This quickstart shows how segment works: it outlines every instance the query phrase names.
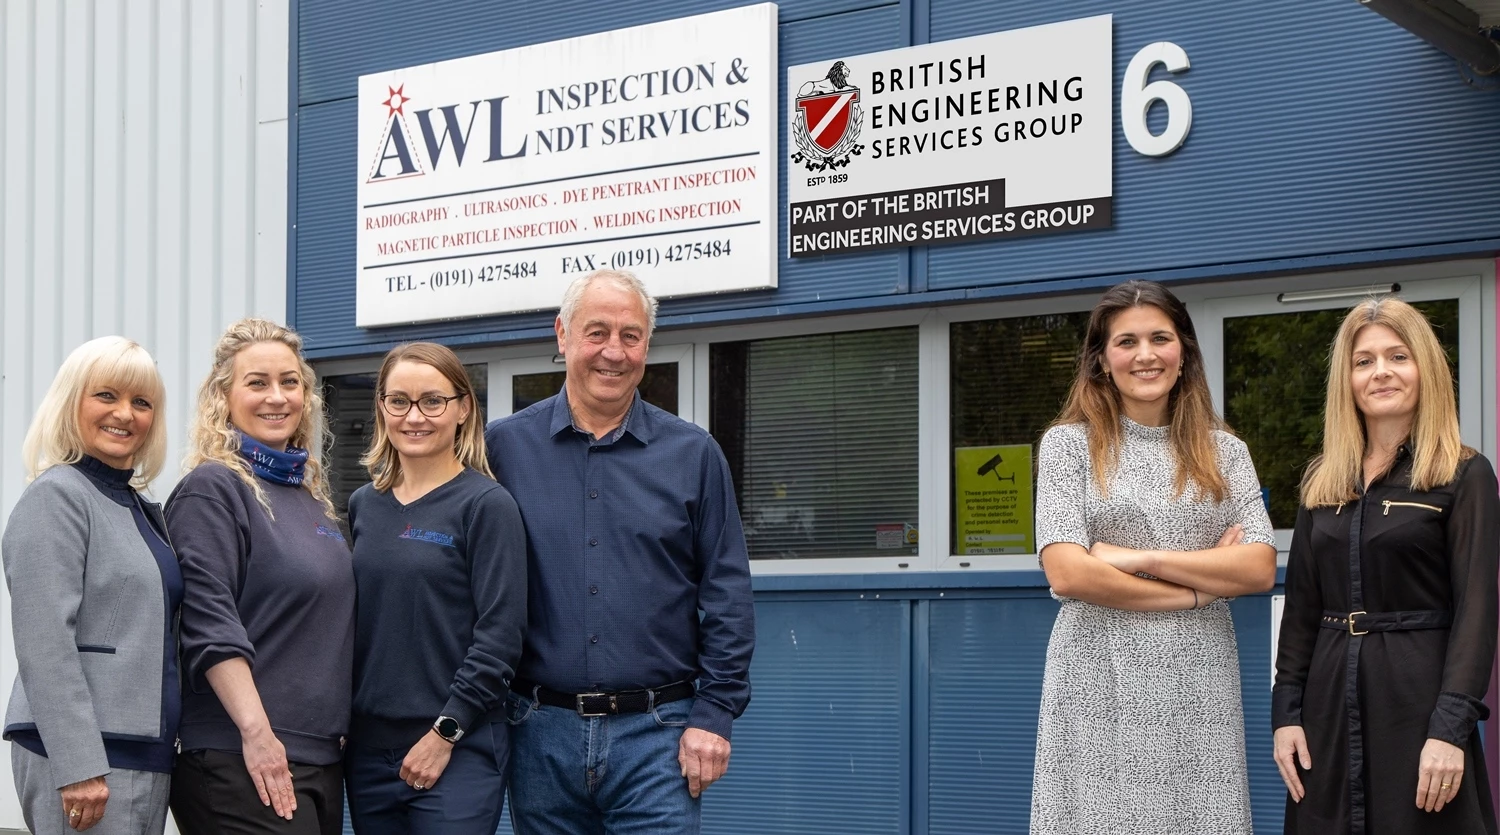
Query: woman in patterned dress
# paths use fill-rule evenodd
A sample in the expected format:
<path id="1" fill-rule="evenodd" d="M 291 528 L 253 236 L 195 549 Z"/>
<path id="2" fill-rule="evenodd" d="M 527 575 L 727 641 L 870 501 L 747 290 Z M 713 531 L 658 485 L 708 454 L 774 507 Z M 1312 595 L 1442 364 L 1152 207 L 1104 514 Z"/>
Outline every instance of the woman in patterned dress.
<path id="1" fill-rule="evenodd" d="M 1275 580 L 1274 536 L 1246 446 L 1228 431 L 1213 409 L 1203 359 L 1187 309 L 1169 290 L 1153 282 L 1130 281 L 1110 289 L 1092 312 L 1072 389 L 1063 413 L 1040 441 L 1036 530 L 1042 566 L 1061 605 L 1049 643 L 1038 729 L 1031 823 L 1032 835 L 1250 833 L 1251 824 L 1236 643 L 1227 598 L 1267 591 Z"/>
<path id="2" fill-rule="evenodd" d="M 1453 383 L 1441 345 L 1421 312 L 1396 298 L 1362 301 L 1346 318 L 1332 346 L 1322 454 L 1306 472 L 1289 559 L 1272 710 L 1275 759 L 1288 789 L 1285 832 L 1378 835 L 1497 833 L 1497 826 L 1477 723 L 1489 714 L 1482 701 L 1489 682 L 1497 638 L 1497 562 L 1500 558 L 1500 499 L 1491 463 L 1461 442 Z"/>

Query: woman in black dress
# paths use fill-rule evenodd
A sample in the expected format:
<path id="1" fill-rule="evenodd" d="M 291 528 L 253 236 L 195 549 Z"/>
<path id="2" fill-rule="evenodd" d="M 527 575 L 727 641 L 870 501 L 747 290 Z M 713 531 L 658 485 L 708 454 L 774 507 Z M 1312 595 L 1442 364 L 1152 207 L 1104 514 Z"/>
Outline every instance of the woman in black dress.
<path id="1" fill-rule="evenodd" d="M 1286 606 L 1281 628 L 1273 702 L 1275 760 L 1289 791 L 1285 825 L 1286 833 L 1490 833 L 1498 832 L 1476 723 L 1489 714 L 1482 703 L 1497 643 L 1497 552 L 1500 548 L 1500 503 L 1491 462 L 1461 444 L 1451 372 L 1431 327 L 1419 311 L 1394 297 L 1364 301 L 1348 314 L 1332 346 L 1322 455 L 1308 467 L 1286 575 Z"/>

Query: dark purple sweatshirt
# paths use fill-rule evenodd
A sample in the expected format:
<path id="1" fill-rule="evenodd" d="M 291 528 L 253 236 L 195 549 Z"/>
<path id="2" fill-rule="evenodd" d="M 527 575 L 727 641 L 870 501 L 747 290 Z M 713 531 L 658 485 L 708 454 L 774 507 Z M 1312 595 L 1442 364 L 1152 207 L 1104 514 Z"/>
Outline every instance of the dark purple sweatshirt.
<path id="1" fill-rule="evenodd" d="M 336 523 L 323 515 L 323 508 L 306 489 L 259 480 L 275 516 L 268 515 L 247 483 L 224 465 L 209 463 L 196 467 L 178 485 L 165 504 L 168 529 L 180 560 L 185 587 L 180 634 L 183 680 L 182 750 L 241 751 L 241 735 L 207 682 L 204 672 L 224 660 L 240 656 L 248 661 L 267 716 L 290 761 L 313 765 L 339 763 L 350 714 L 355 600 L 352 554 Z"/>

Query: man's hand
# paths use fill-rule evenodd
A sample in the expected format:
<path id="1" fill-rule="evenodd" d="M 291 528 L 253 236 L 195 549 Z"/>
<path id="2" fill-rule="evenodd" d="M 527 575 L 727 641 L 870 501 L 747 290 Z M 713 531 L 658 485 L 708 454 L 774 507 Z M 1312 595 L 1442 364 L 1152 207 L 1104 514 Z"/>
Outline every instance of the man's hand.
<path id="1" fill-rule="evenodd" d="M 707 787 L 722 777 L 727 769 L 731 748 L 730 741 L 712 732 L 695 728 L 688 728 L 683 732 L 679 745 L 679 760 L 683 776 L 687 779 L 690 793 L 693 798 L 698 798 Z"/>

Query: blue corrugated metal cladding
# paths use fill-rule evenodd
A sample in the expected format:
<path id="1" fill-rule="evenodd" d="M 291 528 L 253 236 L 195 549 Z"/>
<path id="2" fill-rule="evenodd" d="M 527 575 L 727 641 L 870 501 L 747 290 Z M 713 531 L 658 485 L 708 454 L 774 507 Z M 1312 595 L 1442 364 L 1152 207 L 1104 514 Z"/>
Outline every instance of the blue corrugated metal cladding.
<path id="1" fill-rule="evenodd" d="M 1245 6 L 1128 0 L 919 0 L 879 4 L 849 0 L 793 0 L 780 4 L 780 56 L 786 65 L 1103 13 L 1113 13 L 1117 82 L 1132 54 L 1152 41 L 1170 40 L 1187 50 L 1194 67 L 1177 79 L 1193 97 L 1194 125 L 1186 146 L 1170 157 L 1149 160 L 1129 149 L 1116 125 L 1113 229 L 1090 233 L 780 263 L 779 290 L 666 302 L 662 322 L 668 328 L 714 314 L 814 313 L 882 303 L 925 303 L 998 287 L 1029 293 L 1110 282 L 1118 275 L 1253 270 L 1257 262 L 1321 258 L 1395 258 L 1403 248 L 1444 245 L 1489 252 L 1500 229 L 1500 204 L 1490 192 L 1500 173 L 1500 98 L 1468 89 L 1448 58 L 1355 4 L 1273 0 Z M 935 592 L 779 591 L 760 594 L 754 703 L 736 729 L 733 768 L 706 797 L 706 833 L 1009 833 L 1026 831 L 1036 715 L 1044 650 L 1055 609 L 1038 574 L 1016 588 L 989 588 L 979 579 L 939 600 Z M 358 75 L 734 6 L 733 0 L 661 0 L 651 3 L 484 3 L 477 0 L 432 0 L 418 7 L 396 0 L 295 0 L 294 9 L 293 321 L 317 357 L 368 354 L 416 336 L 469 344 L 545 335 L 551 314 L 533 314 L 362 331 L 354 327 L 355 89 Z M 1269 599 L 1264 594 L 1235 601 L 1256 831 L 1279 832 L 1283 794 L 1269 752 Z"/>
<path id="2" fill-rule="evenodd" d="M 1152 41 L 1169 40 L 1185 48 L 1194 67 L 1177 78 L 1193 98 L 1194 124 L 1186 145 L 1169 158 L 1151 159 L 1132 151 L 1115 125 L 1114 227 L 1106 231 L 838 257 L 781 261 L 779 290 L 673 300 L 663 305 L 663 326 L 701 321 L 706 314 L 824 313 L 852 305 L 926 303 L 923 289 L 961 298 L 965 290 L 999 286 L 1035 294 L 1056 286 L 1107 283 L 1116 275 L 1249 265 L 1259 261 L 1347 255 L 1434 244 L 1476 241 L 1475 250 L 1491 251 L 1500 226 L 1500 206 L 1489 190 L 1500 177 L 1500 99 L 1465 87 L 1450 59 L 1388 22 L 1346 4 L 1272 0 L 1247 6 L 1120 0 L 1065 0 L 997 3 L 990 0 L 917 0 L 885 5 L 847 0 L 800 0 L 781 4 L 780 57 L 787 65 L 1104 13 L 1114 14 L 1116 83 L 1135 52 Z M 297 9 L 294 238 L 294 321 L 316 356 L 367 354 L 414 336 L 469 344 L 543 335 L 551 315 L 530 314 L 361 331 L 354 326 L 355 92 L 358 75 L 729 7 L 734 0 L 669 0 L 653 3 L 485 3 L 474 0 L 442 0 L 415 7 L 395 0 L 301 0 Z"/>

